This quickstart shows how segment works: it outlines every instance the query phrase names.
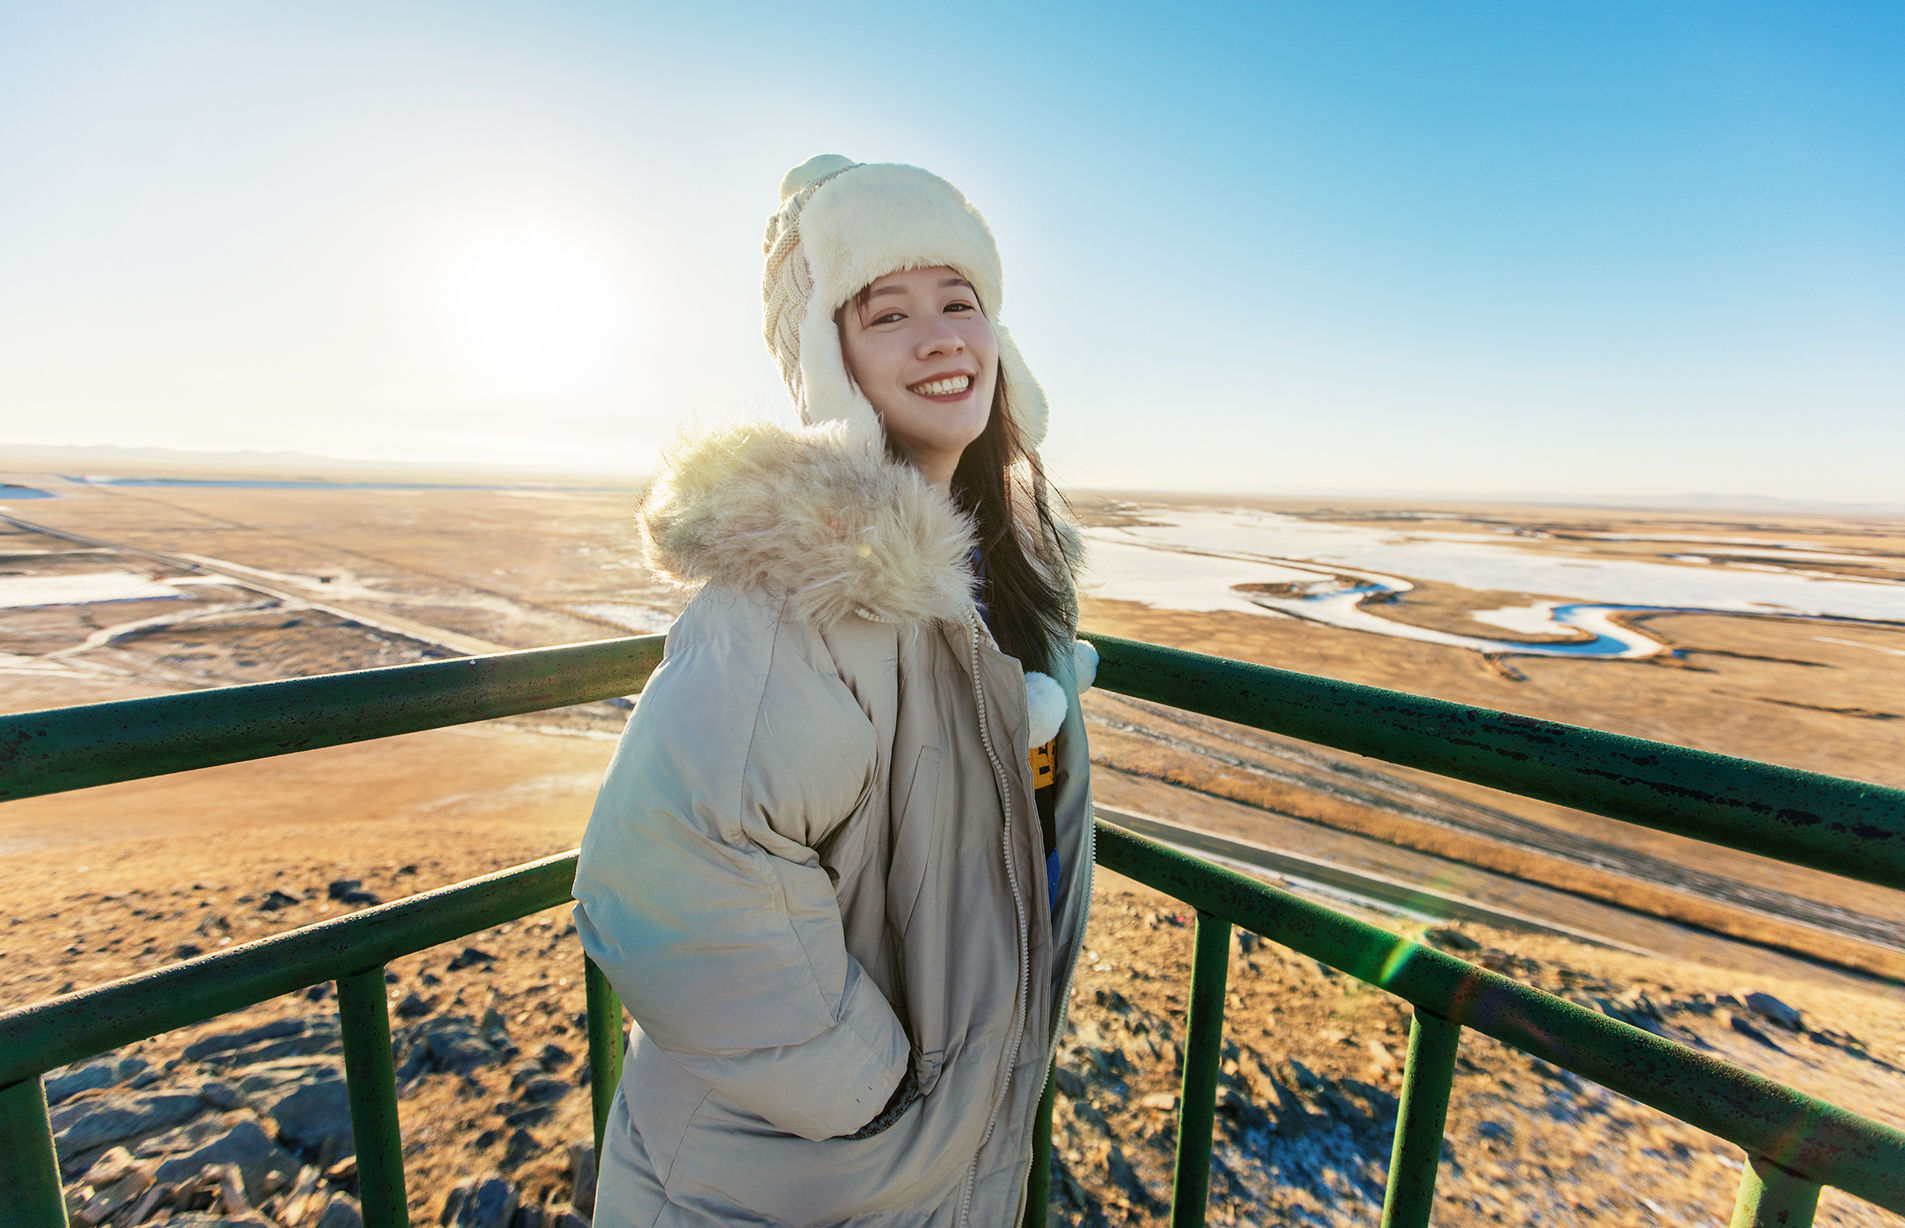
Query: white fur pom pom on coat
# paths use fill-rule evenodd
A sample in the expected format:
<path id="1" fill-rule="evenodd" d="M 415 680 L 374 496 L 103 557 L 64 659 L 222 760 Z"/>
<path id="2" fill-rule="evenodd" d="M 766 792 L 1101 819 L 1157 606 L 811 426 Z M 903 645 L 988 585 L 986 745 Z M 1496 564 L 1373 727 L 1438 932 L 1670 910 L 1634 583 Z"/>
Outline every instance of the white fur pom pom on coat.
<path id="1" fill-rule="evenodd" d="M 1025 671 L 1025 677 L 1030 728 L 1029 740 L 1032 746 L 1040 746 L 1057 736 L 1066 713 L 1066 696 L 1063 688 L 1051 676 L 1035 671 Z M 1078 640 L 1073 643 L 1073 671 L 1076 692 L 1081 695 L 1094 684 L 1098 661 L 1097 651 L 1089 642 Z"/>

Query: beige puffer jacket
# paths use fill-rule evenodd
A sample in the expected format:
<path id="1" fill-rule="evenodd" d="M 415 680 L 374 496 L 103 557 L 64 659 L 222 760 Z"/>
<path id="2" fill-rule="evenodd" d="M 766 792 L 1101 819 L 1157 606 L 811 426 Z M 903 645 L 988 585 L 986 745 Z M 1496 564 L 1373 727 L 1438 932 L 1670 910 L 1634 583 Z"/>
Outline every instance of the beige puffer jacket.
<path id="1" fill-rule="evenodd" d="M 611 766 L 584 840 L 575 891 L 579 934 L 638 1021 L 601 1160 L 596 1225 L 966 1225 L 996 1228 L 1019 1221 L 1035 1115 L 1087 916 L 1093 855 L 1087 755 L 1073 658 L 1030 677 L 995 647 L 970 598 L 970 525 L 911 469 L 847 441 L 838 429 L 756 426 L 713 433 L 679 450 L 642 512 L 653 567 L 701 590 L 675 625 Z M 1053 919 L 1027 753 L 1039 720 L 1057 734 L 1058 842 L 1064 873 Z M 849 1140 L 880 1112 L 911 1066 L 923 1094 L 888 1129 Z"/>

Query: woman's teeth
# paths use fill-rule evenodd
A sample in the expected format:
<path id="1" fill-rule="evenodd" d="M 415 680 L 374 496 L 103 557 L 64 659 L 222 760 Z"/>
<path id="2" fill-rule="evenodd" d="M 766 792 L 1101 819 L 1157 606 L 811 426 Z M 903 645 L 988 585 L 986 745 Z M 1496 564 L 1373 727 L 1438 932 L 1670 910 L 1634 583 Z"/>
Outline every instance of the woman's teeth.
<path id="1" fill-rule="evenodd" d="M 970 376 L 959 376 L 910 386 L 910 391 L 925 396 L 941 396 L 962 393 L 968 390 L 972 382 Z"/>

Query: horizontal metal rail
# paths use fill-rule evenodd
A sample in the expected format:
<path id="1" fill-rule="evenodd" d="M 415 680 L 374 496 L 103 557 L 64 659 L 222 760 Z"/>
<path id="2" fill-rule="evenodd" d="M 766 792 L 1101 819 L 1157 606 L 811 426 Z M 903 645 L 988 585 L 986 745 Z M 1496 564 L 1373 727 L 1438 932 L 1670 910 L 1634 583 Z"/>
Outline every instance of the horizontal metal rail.
<path id="1" fill-rule="evenodd" d="M 1173 1223 L 1202 1224 L 1223 1012 L 1223 936 L 1234 923 L 1396 994 L 1418 1007 L 1384 1222 L 1426 1223 L 1433 1196 L 1433 1159 L 1462 1028 L 1469 1026 L 1742 1146 L 1749 1156 L 1734 1223 L 1806 1222 L 1822 1181 L 1905 1214 L 1905 1133 L 1190 856 L 1100 822 L 1099 861 L 1193 905 L 1200 918 L 1181 1114 Z M 1885 885 L 1905 886 L 1905 792 L 1574 727 L 1096 635 L 1104 688 Z M 381 970 L 387 961 L 567 901 L 576 857 L 568 853 L 0 1015 L 0 1176 L 18 1180 L 48 1224 L 58 1195 L 40 1073 L 72 1061 L 330 979 L 340 983 L 354 1123 L 366 1176 L 366 1221 L 397 1226 L 406 1220 Z M 0 801 L 634 694 L 659 659 L 663 637 L 653 636 L 0 717 Z M 620 1002 L 592 964 L 585 968 L 598 1146 L 621 1055 Z M 1043 1222 L 1042 1207 L 1027 1206 L 1027 1223 Z"/>
<path id="2" fill-rule="evenodd" d="M 1428 1015 L 1418 1026 L 1470 1027 L 1719 1136 L 1788 1173 L 1839 1187 L 1888 1209 L 1905 1213 L 1905 1133 L 1247 877 L 1099 821 L 1097 843 L 1099 864 L 1183 900 L 1200 913 L 1197 971 L 1180 1125 L 1189 1161 L 1206 1163 L 1224 997 L 1223 962 L 1229 925 L 1238 925 L 1403 998 Z M 25 1083 L 50 1069 L 327 980 L 364 981 L 364 1004 L 382 1002 L 381 966 L 387 961 L 569 901 L 577 855 L 573 851 L 0 1014 L 0 1089 Z M 1412 1148 L 1432 1155 L 1454 1043 L 1442 1035 L 1421 1095 L 1429 1097 Z M 591 1057 L 600 1078 L 620 1056 L 619 1008 L 610 992 L 590 1009 Z M 1179 1173 L 1177 1222 L 1202 1222 L 1196 1206 L 1204 1188 L 1196 1175 Z M 352 1094 L 382 1115 L 392 1113 L 374 1090 Z M 365 1052 L 358 1060 L 380 1083 L 389 1076 Z M 1427 1211 L 1419 1173 L 1413 1202 Z M 605 1096 L 595 1105 L 599 1131 Z"/>
<path id="3" fill-rule="evenodd" d="M 1231 922 L 1375 984 L 1442 1018 L 1470 1026 L 1732 1141 L 1786 1169 L 1819 1178 L 1893 1210 L 1905 1211 L 1905 1134 L 1675 1044 L 1247 878 L 1101 823 L 1097 842 L 1102 865 L 1191 903 L 1213 937 L 1198 944 L 1204 992 L 1192 995 L 1221 1021 L 1223 983 L 1214 952 Z M 263 1001 L 323 980 L 352 981 L 364 968 L 568 901 L 576 857 L 572 852 L 295 930 L 159 970 L 0 1014 L 0 1087 L 98 1052 Z M 1200 1041 L 1187 1056 L 1186 1093 L 1180 1105 L 1207 1129 L 1215 1079 L 1204 1068 L 1215 1049 L 1215 1026 L 1192 1019 Z M 590 1046 L 619 1048 L 619 1027 Z"/>
<path id="4" fill-rule="evenodd" d="M 1104 689 L 1885 886 L 1905 889 L 1905 790 L 1086 632 L 1100 653 L 1099 684 Z M 0 801 L 377 738 L 637 693 L 660 658 L 665 636 L 655 635 L 0 716 Z"/>
<path id="5" fill-rule="evenodd" d="M 651 635 L 319 676 L 0 716 L 0 801 L 16 799 L 438 728 L 636 694 L 660 660 L 665 636 Z"/>
<path id="6" fill-rule="evenodd" d="M 1178 898 L 1198 911 L 1230 922 L 1389 992 L 1452 1024 L 1468 1027 L 1667 1113 L 1816 1182 L 1830 1184 L 1897 1213 L 1905 1214 L 1905 1133 L 1625 1023 L 1618 1021 L 1211 863 L 1102 822 L 1098 823 L 1098 864 Z"/>
<path id="7" fill-rule="evenodd" d="M 1107 636 L 1089 636 L 1100 655 L 1098 685 L 1109 690 L 1367 756 L 1890 887 L 1905 889 L 1905 790 L 1856 781 L 1575 726 Z"/>
<path id="8" fill-rule="evenodd" d="M 342 977 L 570 901 L 577 855 L 569 852 L 316 923 L 158 969 L 0 1013 L 0 1086 L 139 1040 Z"/>
<path id="9" fill-rule="evenodd" d="M 384 970 L 386 961 L 569 901 L 577 856 L 573 851 L 471 880 L 27 1007 L 0 1013 L 0 1188 L 11 1190 L 26 1228 L 63 1228 L 67 1220 L 40 1075 L 46 1070 L 163 1031 L 215 1017 L 327 979 L 336 983 L 362 1217 L 368 1228 L 406 1228 L 409 1222 Z M 621 1005 L 591 960 L 584 959 L 594 1127 L 598 1152 L 610 1102 L 600 1089 L 613 1089 L 621 1065 Z"/>

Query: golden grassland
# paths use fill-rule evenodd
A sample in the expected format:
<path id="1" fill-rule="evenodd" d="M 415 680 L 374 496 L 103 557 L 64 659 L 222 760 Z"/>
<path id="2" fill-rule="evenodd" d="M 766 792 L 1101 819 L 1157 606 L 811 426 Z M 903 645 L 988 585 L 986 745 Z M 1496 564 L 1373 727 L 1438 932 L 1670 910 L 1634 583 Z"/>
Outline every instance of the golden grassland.
<path id="1" fill-rule="evenodd" d="M 1489 947 L 1535 963 L 1502 967 L 1552 988 L 1566 975 L 1655 991 L 1685 1005 L 1688 1033 L 1732 1059 L 1902 1125 L 1900 991 L 1856 972 L 1899 980 L 1905 956 L 1884 928 L 1905 926 L 1905 895 L 1327 751 L 1294 780 L 1256 766 L 1299 749 L 1271 736 L 1096 695 L 1088 705 L 1102 800 L 1376 872 L 1456 883 L 1464 896 L 1557 915 L 1661 959 L 1545 936 L 1468 927 Z M 62 484 L 52 474 L 7 474 L 61 496 L 9 504 L 12 515 L 55 534 L 0 523 L 0 573 L 69 574 L 117 570 L 191 579 L 185 599 L 0 610 L 0 711 L 19 711 L 446 656 L 404 627 L 513 648 L 626 634 L 601 607 L 677 610 L 682 599 L 646 575 L 633 540 L 633 491 L 160 488 Z M 9 803 L 0 809 L 0 890 L 9 903 L 0 942 L 0 1003 L 17 1005 L 335 914 L 323 884 L 358 877 L 390 899 L 575 846 L 624 711 L 605 704 Z M 1245 613 L 1186 614 L 1088 595 L 1081 621 L 1092 630 L 1899 786 L 1905 779 L 1905 627 L 1689 614 L 1647 615 L 1646 630 L 1682 652 L 1640 662 L 1510 658 Z M 1485 1222 L 1511 1209 L 1498 1192 L 1510 1178 L 1562 1186 L 1563 1221 L 1659 1222 L 1641 1199 L 1724 1215 L 1726 1158 L 1689 1130 L 1624 1102 L 1611 1108 L 1491 1043 L 1471 1047 L 1450 1125 L 1455 1169 L 1437 1222 Z M 1292 1059 L 1324 1079 L 1390 1088 L 1401 1057 L 1396 1006 L 1294 958 L 1260 954 L 1236 970 L 1237 1089 L 1252 1095 Z M 1168 1052 L 1112 1078 L 1073 1043 L 1088 1085 L 1062 1099 L 1059 1139 L 1080 1222 L 1157 1223 L 1158 1158 L 1125 1139 L 1160 1137 L 1156 1106 L 1173 1078 Z M 424 988 L 445 1006 L 502 1003 L 523 1041 L 579 1048 L 580 954 L 554 915 L 469 940 L 501 956 L 492 967 L 447 973 L 440 950 L 399 961 L 393 993 Z M 1124 1026 L 1107 993 L 1163 1018 L 1180 1005 L 1186 931 L 1143 921 L 1175 906 L 1130 884 L 1104 884 L 1092 941 L 1109 955 L 1081 970 L 1079 1020 L 1102 1037 Z M 1905 557 L 1905 524 L 1882 521 L 1448 505 L 1442 527 L 1515 522 L 1556 535 L 1683 530 L 1791 538 Z M 435 1214 L 448 1179 L 500 1161 L 480 1128 L 486 1105 L 506 1088 L 428 1088 L 405 1105 L 415 1215 Z M 1769 1049 L 1726 1027 L 1711 1003 L 1747 988 L 1766 988 L 1859 1040 L 1864 1059 L 1818 1040 Z M 1384 610 L 1385 616 L 1473 634 L 1469 611 L 1528 597 L 1427 584 Z M 1870 920 L 1863 939 L 1765 911 L 1745 887 Z M 1435 816 L 1323 787 L 1346 764 L 1387 798 L 1433 793 Z M 1386 524 L 1380 504 L 1238 500 L 1321 517 Z M 1489 836 L 1504 824 L 1596 851 L 1587 859 Z M 1291 1204 L 1335 1223 L 1327 1184 L 1292 1187 Z M 1704 890 L 1651 871 L 1690 866 L 1741 889 Z M 552 1139 L 586 1134 L 586 1098 L 564 1106 Z M 1897 1223 L 1845 1200 L 1821 1222 Z M 1080 498 L 1084 519 L 1130 515 L 1121 501 Z M 1594 550 L 1646 558 L 1659 544 L 1599 541 Z M 145 1043 L 158 1058 L 183 1046 L 191 1030 Z M 300 903 L 266 912 L 255 901 L 277 887 Z M 527 1178 L 556 1182 L 555 1160 L 525 1161 Z M 1588 1145 L 1612 1158 L 1566 1175 Z M 254 1017 L 309 1007 L 289 1002 L 261 1005 Z M 1644 1171 L 1633 1195 L 1611 1188 Z"/>
<path id="2" fill-rule="evenodd" d="M 444 656 L 399 630 L 416 626 L 505 648 L 624 634 L 602 615 L 603 604 L 643 607 L 662 618 L 682 600 L 645 574 L 631 534 L 632 490 L 141 487 L 62 483 L 48 474 L 20 474 L 61 497 L 10 504 L 16 518 L 106 545 L 92 547 L 0 524 L 11 573 L 123 569 L 173 577 L 207 559 L 229 566 L 196 576 L 190 601 L 141 601 L 9 610 L 0 622 L 0 652 L 18 667 L 0 675 L 0 710 L 18 710 Z M 1190 614 L 1086 595 L 1081 623 L 1093 630 L 1892 785 L 1905 783 L 1905 627 L 1698 614 L 1647 615 L 1646 632 L 1681 651 L 1639 661 L 1508 658 L 1244 612 Z M 1283 779 L 1234 762 L 1240 737 L 1260 751 L 1272 736 L 1201 722 L 1198 726 L 1103 695 L 1092 700 L 1094 755 L 1101 767 L 1325 827 L 1890 977 L 1904 971 L 1898 949 L 1848 938 L 1656 881 L 1620 861 L 1623 855 L 1701 865 L 1727 878 L 1905 923 L 1901 895 L 1539 803 L 1324 751 L 1324 758 L 1377 770 L 1398 789 L 1433 788 L 1460 804 L 1499 811 L 1608 850 L 1608 864 L 1592 865 L 1330 791 L 1320 775 Z M 1867 549 L 1872 571 L 1905 560 L 1905 525 L 1884 521 L 1487 506 L 1432 508 L 1241 499 L 1234 502 L 1334 520 L 1445 529 L 1516 525 L 1629 558 L 1670 549 L 1657 542 L 1604 540 L 1604 534 L 1695 531 L 1713 536 L 1766 537 Z M 194 776 L 11 804 L 2 816 L 15 863 L 40 840 L 99 839 L 119 824 L 102 802 L 124 796 L 138 831 L 180 830 L 226 810 Z M 244 798 L 283 795 L 273 808 L 289 827 L 358 813 L 378 832 L 399 829 L 379 816 L 378 797 L 415 797 L 412 813 L 435 788 L 427 773 L 401 792 L 352 800 L 349 778 L 378 775 L 374 766 L 315 772 L 306 756 L 226 771 L 245 775 Z M 566 763 L 564 813 L 579 828 L 591 783 L 623 714 L 602 706 L 497 724 L 487 736 L 512 744 L 556 727 L 581 736 L 536 753 Z M 1473 630 L 1468 611 L 1531 596 L 1424 584 L 1382 614 L 1450 630 Z M 373 762 L 429 741 L 468 745 L 472 730 L 323 753 Z M 1131 498 L 1083 496 L 1075 504 L 1087 524 L 1131 516 Z M 1211 500 L 1146 495 L 1149 505 L 1209 505 Z M 463 801 L 442 800 L 432 813 L 452 813 Z"/>

